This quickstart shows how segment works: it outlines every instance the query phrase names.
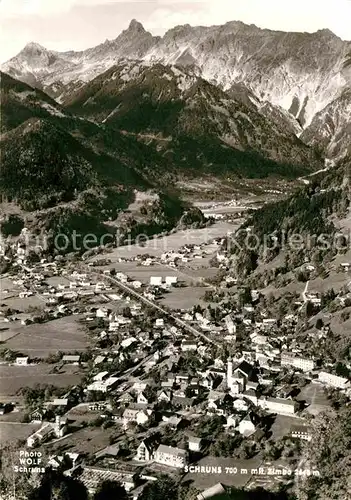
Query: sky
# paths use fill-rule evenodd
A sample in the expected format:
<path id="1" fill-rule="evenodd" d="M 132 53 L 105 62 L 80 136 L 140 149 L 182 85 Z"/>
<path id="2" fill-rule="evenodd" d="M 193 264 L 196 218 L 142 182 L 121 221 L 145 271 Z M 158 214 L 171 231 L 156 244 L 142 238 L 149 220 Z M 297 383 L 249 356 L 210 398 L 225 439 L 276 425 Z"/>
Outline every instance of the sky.
<path id="1" fill-rule="evenodd" d="M 172 0 L 0 0 L 0 62 L 4 62 L 15 55 L 30 41 L 37 42 L 49 49 L 62 51 L 71 49 L 80 50 L 94 46 L 108 39 L 115 39 L 120 32 L 128 27 L 130 20 L 134 18 L 141 22 L 147 30 L 156 35 L 161 35 L 170 28 L 180 24 L 201 25 L 223 24 L 229 21 L 238 20 L 265 28 L 287 31 L 305 31 L 312 32 L 319 29 L 328 28 L 344 40 L 351 40 L 351 0 Z"/>

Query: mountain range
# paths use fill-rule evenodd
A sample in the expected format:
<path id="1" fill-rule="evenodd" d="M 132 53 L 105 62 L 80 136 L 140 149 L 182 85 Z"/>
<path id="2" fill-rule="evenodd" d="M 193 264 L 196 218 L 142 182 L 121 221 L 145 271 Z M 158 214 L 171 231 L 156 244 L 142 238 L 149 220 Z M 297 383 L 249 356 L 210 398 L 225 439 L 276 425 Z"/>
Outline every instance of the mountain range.
<path id="1" fill-rule="evenodd" d="M 31 42 L 15 57 L 3 65 L 1 76 L 2 121 L 1 126 L 2 166 L 0 174 L 3 221 L 10 216 L 19 217 L 15 227 L 29 227 L 54 234 L 79 228 L 101 234 L 124 226 L 126 230 L 156 233 L 173 228 L 180 223 L 204 223 L 201 213 L 182 201 L 179 186 L 193 180 L 218 180 L 222 183 L 242 179 L 278 179 L 293 180 L 323 169 L 326 159 L 329 166 L 350 158 L 351 114 L 351 42 L 344 42 L 326 29 L 315 33 L 286 33 L 260 29 L 237 22 L 211 27 L 178 26 L 161 37 L 155 37 L 135 20 L 115 39 L 81 52 L 58 53 Z"/>
<path id="2" fill-rule="evenodd" d="M 30 43 L 16 56 L 2 66 L 2 70 L 14 77 L 41 89 L 60 102 L 64 102 L 72 93 L 122 61 L 140 61 L 151 67 L 157 64 L 187 68 L 199 77 L 226 92 L 235 91 L 238 84 L 246 87 L 260 103 L 261 108 L 272 106 L 285 112 L 289 124 L 293 118 L 299 123 L 294 125 L 296 132 L 300 134 L 299 126 L 306 131 L 302 138 L 312 144 L 318 144 L 324 154 L 338 158 L 345 153 L 344 137 L 348 139 L 348 131 L 343 126 L 351 122 L 350 109 L 351 65 L 346 64 L 351 50 L 351 42 L 342 40 L 328 30 L 321 30 L 314 33 L 289 33 L 264 29 L 236 21 L 220 26 L 202 27 L 178 26 L 166 32 L 163 37 L 152 36 L 138 21 L 134 20 L 115 40 L 108 40 L 98 46 L 82 51 L 59 52 L 48 50 L 36 43 Z M 333 133 L 321 129 L 319 125 L 324 116 L 328 117 Z"/>
<path id="3" fill-rule="evenodd" d="M 320 164 L 320 158 L 295 135 L 293 131 L 280 122 L 269 117 L 269 113 L 261 113 L 256 101 L 250 101 L 249 95 L 246 104 L 241 94 L 237 99 L 234 92 L 228 93 L 199 76 L 190 69 L 158 63 L 150 67 L 138 62 L 130 61 L 111 68 L 63 101 L 65 108 L 71 112 L 97 123 L 103 123 L 106 127 L 120 130 L 154 146 L 177 170 L 191 174 L 211 173 L 218 176 L 222 174 L 249 177 L 263 177 L 274 174 L 295 178 L 299 172 L 316 169 Z"/>
<path id="4" fill-rule="evenodd" d="M 155 233 L 171 229 L 181 223 L 203 222 L 202 214 L 178 198 L 167 185 L 173 185 L 168 179 L 167 164 L 157 152 L 133 138 L 72 114 L 43 92 L 13 78 L 1 72 L 1 92 L 2 114 L 0 145 L 2 153 L 2 162 L 0 171 L 1 217 L 2 229 L 11 220 L 11 227 L 32 229 L 36 234 L 51 234 L 51 243 L 56 235 L 62 233 L 69 235 L 76 229 L 84 234 L 91 232 L 97 236 L 108 233 L 114 234 L 118 228 L 123 233 Z"/>

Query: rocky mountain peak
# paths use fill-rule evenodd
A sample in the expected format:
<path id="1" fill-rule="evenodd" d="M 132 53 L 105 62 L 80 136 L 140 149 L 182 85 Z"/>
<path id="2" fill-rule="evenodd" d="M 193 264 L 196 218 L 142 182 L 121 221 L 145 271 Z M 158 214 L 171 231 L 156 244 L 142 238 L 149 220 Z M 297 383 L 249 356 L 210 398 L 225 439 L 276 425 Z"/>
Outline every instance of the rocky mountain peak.
<path id="1" fill-rule="evenodd" d="M 27 43 L 23 50 L 20 52 L 24 55 L 31 55 L 31 54 L 35 55 L 39 55 L 43 53 L 47 53 L 48 51 L 47 49 L 38 43 L 34 42 L 30 42 L 28 43 Z"/>
<path id="2" fill-rule="evenodd" d="M 310 125 L 315 115 L 340 96 L 344 89 L 350 88 L 351 42 L 343 41 L 329 30 L 324 29 L 314 33 L 289 33 L 264 29 L 238 21 L 232 21 L 220 26 L 191 26 L 187 24 L 170 29 L 161 37 L 153 36 L 134 18 L 125 30 L 115 39 L 78 53 L 62 53 L 46 50 L 38 44 L 30 44 L 17 56 L 2 66 L 3 70 L 15 77 L 36 85 L 45 90 L 53 97 L 61 96 L 63 92 L 67 94 L 82 82 L 89 82 L 121 60 L 144 61 L 149 65 L 158 63 L 195 68 L 204 79 L 226 90 L 231 89 L 233 85 L 243 83 L 263 102 L 267 101 L 291 114 L 305 129 Z"/>
<path id="3" fill-rule="evenodd" d="M 142 24 L 138 21 L 136 19 L 132 19 L 127 30 L 126 30 L 127 32 L 140 33 L 145 33 L 146 31 Z"/>
<path id="4" fill-rule="evenodd" d="M 327 38 L 331 38 L 333 39 L 340 38 L 336 36 L 331 30 L 327 29 L 321 29 L 316 32 L 316 33 L 321 36 Z"/>

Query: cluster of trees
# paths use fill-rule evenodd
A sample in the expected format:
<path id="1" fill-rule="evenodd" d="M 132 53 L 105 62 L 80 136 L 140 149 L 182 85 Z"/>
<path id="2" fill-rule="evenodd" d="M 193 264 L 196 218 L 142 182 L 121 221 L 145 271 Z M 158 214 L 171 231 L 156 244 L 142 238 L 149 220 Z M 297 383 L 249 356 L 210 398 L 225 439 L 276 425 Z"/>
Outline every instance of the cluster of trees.
<path id="1" fill-rule="evenodd" d="M 224 436 L 215 440 L 212 444 L 210 448 L 210 454 L 214 456 L 221 457 L 231 457 L 236 456 L 237 452 L 241 445 L 243 440 L 242 436 L 238 434 L 234 436 Z"/>
<path id="2" fill-rule="evenodd" d="M 130 497 L 121 483 L 117 481 L 107 480 L 101 482 L 93 495 L 89 494 L 86 488 L 78 479 L 66 476 L 60 471 L 47 469 L 41 479 L 34 484 L 22 482 L 17 484 L 16 494 L 18 499 L 35 500 L 121 500 L 129 500 Z M 148 483 L 145 487 L 140 496 L 140 500 L 195 500 L 199 492 L 188 483 L 180 484 L 177 480 L 165 475 L 161 475 L 157 481 Z M 5 494 L 10 492 L 7 486 L 11 486 L 10 482 L 4 489 L 4 478 L 0 482 L 0 490 Z"/>
<path id="3" fill-rule="evenodd" d="M 48 469 L 42 477 L 39 485 L 31 490 L 26 498 L 29 500 L 89 500 L 128 500 L 128 495 L 124 487 L 118 481 L 106 480 L 101 482 L 93 496 L 90 496 L 85 486 L 77 479 L 63 475 L 61 471 L 56 471 Z"/>
<path id="4" fill-rule="evenodd" d="M 68 388 L 59 388 L 55 386 L 48 384 L 36 384 L 34 388 L 28 387 L 23 387 L 21 390 L 21 395 L 23 396 L 25 404 L 28 409 L 34 409 L 42 406 L 44 402 L 51 400 L 53 396 L 57 397 L 61 397 L 67 392 Z"/>
<path id="5" fill-rule="evenodd" d="M 312 440 L 308 447 L 305 448 L 304 455 L 305 463 L 311 467 L 315 467 L 319 472 L 319 476 L 310 477 L 297 483 L 296 494 L 298 500 L 328 500 L 333 499 L 337 500 L 349 498 L 350 488 L 351 466 L 351 407 L 346 405 L 337 412 L 332 411 L 320 415 L 314 420 Z"/>
<path id="6" fill-rule="evenodd" d="M 197 435 L 202 438 L 214 439 L 220 434 L 222 429 L 225 422 L 224 417 L 217 415 L 211 416 L 203 417 L 199 423 L 199 425 L 197 428 Z"/>
<path id="7" fill-rule="evenodd" d="M 302 189 L 287 199 L 263 206 L 260 210 L 253 212 L 242 227 L 240 232 L 235 235 L 236 245 L 228 241 L 227 246 L 232 249 L 232 253 L 236 256 L 235 263 L 236 272 L 243 277 L 250 275 L 257 267 L 260 260 L 269 261 L 278 255 L 284 247 L 285 259 L 283 269 L 280 269 L 279 274 L 286 273 L 304 263 L 306 256 L 320 267 L 325 259 L 330 260 L 337 251 L 333 243 L 337 230 L 329 219 L 330 215 L 341 214 L 345 212 L 350 203 L 347 191 L 342 189 L 336 184 L 334 178 L 334 183 L 325 190 L 320 188 L 320 183 L 316 182 Z M 307 277 L 300 272 L 298 279 L 304 281 Z M 338 241 L 338 248 L 342 251 L 342 242 Z M 298 235 L 299 240 L 290 240 Z M 248 233 L 244 229 L 251 229 Z M 318 239 L 323 235 L 323 240 Z M 271 281 L 276 276 L 271 276 Z"/>
<path id="8" fill-rule="evenodd" d="M 25 129 L 21 132 L 17 129 L 11 132 L 11 137 L 4 143 L 1 174 L 1 184 L 4 195 L 19 202 L 24 209 L 33 210 L 53 206 L 61 201 L 70 201 L 75 198 L 77 191 L 83 190 L 94 183 L 94 176 L 91 165 L 83 147 L 72 137 L 61 129 L 48 122 L 33 120 L 32 127 Z"/>
<path id="9" fill-rule="evenodd" d="M 276 441 L 267 441 L 265 446 L 264 453 L 264 459 L 271 461 L 277 460 L 283 456 L 284 458 L 293 456 L 295 452 L 299 450 L 300 444 L 298 440 L 294 440 L 287 437 L 284 437 L 283 439 Z"/>

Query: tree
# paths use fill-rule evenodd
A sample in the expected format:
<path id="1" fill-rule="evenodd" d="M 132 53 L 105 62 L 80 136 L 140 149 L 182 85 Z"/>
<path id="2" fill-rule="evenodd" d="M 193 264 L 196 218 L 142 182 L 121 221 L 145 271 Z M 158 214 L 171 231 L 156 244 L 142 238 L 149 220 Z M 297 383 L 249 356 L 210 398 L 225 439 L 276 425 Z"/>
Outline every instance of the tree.
<path id="1" fill-rule="evenodd" d="M 342 408 L 339 412 L 330 412 L 320 415 L 315 419 L 312 431 L 312 440 L 305 449 L 303 458 L 310 469 L 314 467 L 319 472 L 319 476 L 311 476 L 297 483 L 296 494 L 298 500 L 312 500 L 318 498 L 318 500 L 343 499 L 348 498 L 349 488 L 349 479 L 351 475 L 351 458 L 350 454 L 351 444 L 351 406 Z"/>
<path id="2" fill-rule="evenodd" d="M 33 491 L 28 497 L 28 500 L 88 500 L 88 493 L 84 485 L 78 480 L 64 475 L 59 471 L 55 471 L 51 469 L 47 469 L 42 477 L 40 486 Z"/>
<path id="3" fill-rule="evenodd" d="M 198 490 L 194 487 L 190 485 L 182 483 L 179 488 L 178 495 L 178 500 L 197 500 L 200 491 Z"/>
<path id="4" fill-rule="evenodd" d="M 314 314 L 315 310 L 314 304 L 312 302 L 308 301 L 305 306 L 305 314 L 306 318 L 310 318 Z"/>
<path id="5" fill-rule="evenodd" d="M 340 376 L 348 378 L 350 377 L 350 371 L 344 363 L 339 362 L 336 364 L 335 371 L 338 376 Z"/>
<path id="6" fill-rule="evenodd" d="M 139 500 L 173 500 L 177 499 L 178 495 L 178 490 L 176 482 L 171 478 L 165 475 L 161 475 L 157 481 L 147 484 L 142 493 Z"/>
<path id="7" fill-rule="evenodd" d="M 251 291 L 249 287 L 246 287 L 242 289 L 239 294 L 239 302 L 240 306 L 244 306 L 246 304 L 251 304 L 252 300 Z"/>
<path id="8" fill-rule="evenodd" d="M 10 498 L 13 495 L 20 499 L 24 498 L 28 499 L 35 489 L 40 483 L 40 474 L 30 473 L 14 473 L 14 467 L 18 462 L 18 447 L 15 443 L 10 445 L 4 444 L 0 450 L 0 499 Z"/>
<path id="9" fill-rule="evenodd" d="M 117 481 L 107 480 L 100 483 L 95 494 L 93 498 L 95 500 L 127 500 L 128 496 L 126 491 L 124 487 Z"/>
<path id="10" fill-rule="evenodd" d="M 321 330 L 323 328 L 324 324 L 322 318 L 318 318 L 315 325 L 316 329 Z"/>
<path id="11" fill-rule="evenodd" d="M 127 307 L 124 307 L 122 311 L 122 315 L 127 318 L 131 318 L 132 317 L 131 312 L 131 310 L 129 306 L 125 306 Z"/>
<path id="12" fill-rule="evenodd" d="M 206 417 L 200 422 L 196 432 L 199 437 L 206 438 L 214 438 L 218 436 L 221 432 L 223 428 L 225 421 L 224 417 L 217 415 Z"/>

